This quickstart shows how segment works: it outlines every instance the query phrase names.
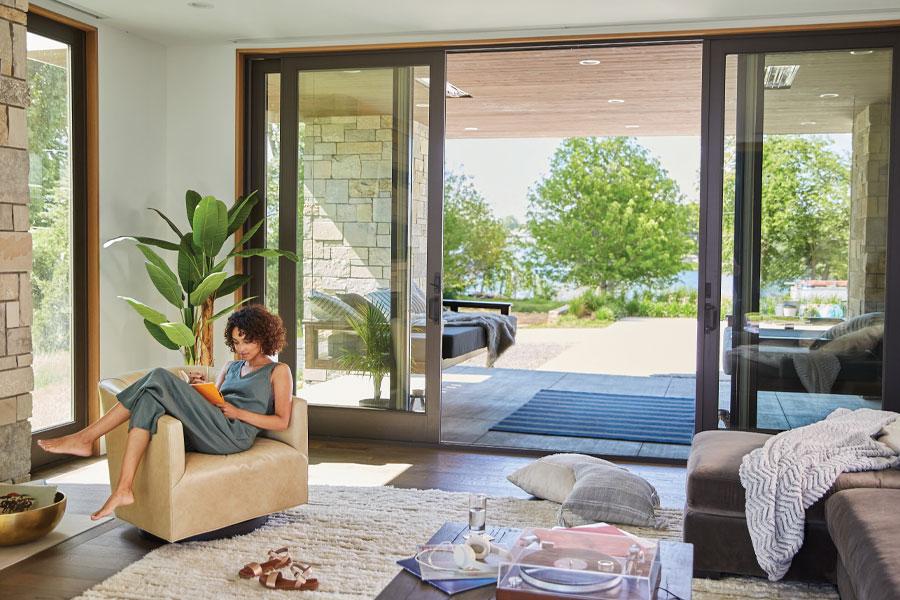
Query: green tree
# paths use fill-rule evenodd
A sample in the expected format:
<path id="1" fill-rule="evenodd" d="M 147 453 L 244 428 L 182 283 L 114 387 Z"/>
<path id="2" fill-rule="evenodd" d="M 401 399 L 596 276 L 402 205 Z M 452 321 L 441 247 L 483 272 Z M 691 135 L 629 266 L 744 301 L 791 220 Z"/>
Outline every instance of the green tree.
<path id="1" fill-rule="evenodd" d="M 457 293 L 477 285 L 482 290 L 499 282 L 504 272 L 504 264 L 510 260 L 507 245 L 509 232 L 500 219 L 495 216 L 482 195 L 477 191 L 471 178 L 462 174 L 451 173 L 445 178 L 444 193 L 444 288 L 451 293 Z"/>
<path id="2" fill-rule="evenodd" d="M 550 174 L 536 184 L 529 194 L 529 229 L 536 243 L 550 261 L 564 268 L 568 280 L 606 292 L 620 292 L 626 284 L 652 285 L 670 280 L 684 269 L 683 259 L 695 250 L 694 227 L 697 212 L 684 199 L 675 181 L 670 178 L 657 160 L 634 139 L 625 137 L 603 138 L 588 137 L 565 139 L 552 157 Z"/>
<path id="3" fill-rule="evenodd" d="M 819 136 L 770 135 L 764 138 L 762 166 L 761 209 L 761 282 L 763 286 L 780 285 L 799 279 L 847 279 L 848 269 L 850 198 L 850 166 L 847 158 L 830 149 L 831 139 Z M 727 160 L 724 180 L 723 241 L 723 270 L 733 272 L 735 191 L 734 158 Z M 727 156 L 735 156 L 732 142 Z"/>
<path id="4" fill-rule="evenodd" d="M 33 297 L 33 344 L 38 353 L 47 353 L 69 349 L 72 306 L 70 296 L 70 189 L 68 168 L 69 152 L 68 75 L 64 68 L 44 62 L 28 60 L 28 82 L 31 101 L 27 111 L 29 153 L 30 157 L 29 189 L 30 193 L 29 218 L 33 241 L 32 293 Z"/>

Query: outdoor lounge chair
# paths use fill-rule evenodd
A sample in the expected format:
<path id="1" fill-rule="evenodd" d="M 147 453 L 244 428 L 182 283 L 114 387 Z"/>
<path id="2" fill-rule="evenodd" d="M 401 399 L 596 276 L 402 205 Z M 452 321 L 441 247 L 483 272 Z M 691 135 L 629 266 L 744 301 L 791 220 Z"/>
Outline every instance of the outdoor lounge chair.
<path id="1" fill-rule="evenodd" d="M 337 358 L 348 345 L 359 343 L 348 322 L 348 318 L 358 313 L 341 295 L 330 295 L 314 290 L 308 296 L 313 319 L 303 320 L 306 368 L 340 369 Z M 487 337 L 483 327 L 445 325 L 442 334 L 442 368 L 447 368 L 487 353 Z M 425 309 L 424 294 L 414 285 L 411 300 L 411 317 L 412 373 L 425 373 Z M 514 319 L 510 313 L 511 303 L 490 301 L 444 299 L 443 304 L 444 308 L 457 313 L 460 308 L 472 308 L 495 311 Z M 389 319 L 390 299 L 389 290 L 376 290 L 363 296 L 365 300 L 381 309 Z M 331 332 L 324 346 L 319 336 L 325 332 Z"/>

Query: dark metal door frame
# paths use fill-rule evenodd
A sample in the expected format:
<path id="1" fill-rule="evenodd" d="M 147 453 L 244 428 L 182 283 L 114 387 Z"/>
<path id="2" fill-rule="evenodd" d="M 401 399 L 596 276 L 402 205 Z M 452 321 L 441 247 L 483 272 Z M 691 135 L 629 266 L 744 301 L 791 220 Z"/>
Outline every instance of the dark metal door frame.
<path id="1" fill-rule="evenodd" d="M 71 215 L 72 307 L 72 331 L 71 350 L 73 409 L 73 421 L 33 433 L 31 450 L 32 470 L 52 463 L 65 461 L 71 458 L 45 452 L 36 445 L 37 438 L 57 437 L 73 433 L 87 426 L 89 389 L 96 383 L 88 381 L 89 342 L 87 328 L 88 319 L 87 234 L 87 104 L 85 32 L 70 26 L 29 12 L 27 30 L 70 46 L 71 106 L 72 132 L 71 148 L 72 194 L 70 211 Z"/>
<path id="2" fill-rule="evenodd" d="M 281 133 L 279 184 L 279 246 L 296 252 L 298 243 L 296 227 L 299 201 L 297 197 L 298 167 L 297 161 L 298 73 L 318 70 L 428 66 L 431 82 L 443 82 L 445 78 L 445 55 L 443 49 L 371 53 L 331 53 L 282 56 L 277 54 L 248 58 L 245 63 L 246 99 L 244 121 L 248 137 L 248 150 L 245 154 L 244 193 L 264 188 L 265 160 L 264 145 L 265 74 L 277 72 L 281 73 Z M 428 318 L 426 326 L 426 388 L 425 413 L 347 407 L 309 406 L 310 430 L 314 435 L 387 439 L 419 442 L 438 443 L 440 438 L 440 363 L 441 321 Z M 442 238 L 444 126 L 444 88 L 443 84 L 429 86 L 429 117 L 427 282 L 440 282 L 442 271 Z M 296 323 L 296 264 L 283 259 L 279 263 L 279 311 L 286 323 Z M 246 292 L 261 301 L 265 293 L 264 259 L 254 258 L 244 262 L 251 277 Z M 296 367 L 296 328 L 290 325 L 287 329 L 287 347 L 281 359 Z M 440 305 L 442 293 L 440 286 L 428 285 L 425 292 L 428 305 Z M 264 227 L 252 239 L 252 247 L 264 247 Z M 263 217 L 265 201 L 255 207 L 251 222 Z"/>
<path id="3" fill-rule="evenodd" d="M 883 362 L 887 365 L 900 358 L 900 314 L 896 314 L 895 306 L 900 307 L 900 172 L 895 166 L 900 148 L 900 103 L 898 83 L 900 79 L 900 31 L 893 29 L 880 29 L 863 32 L 857 31 L 798 34 L 776 34 L 715 39 L 704 41 L 703 106 L 700 201 L 701 212 L 699 277 L 702 293 L 699 302 L 700 313 L 703 317 L 698 324 L 697 430 L 717 429 L 719 353 L 719 317 L 721 302 L 721 278 L 725 89 L 725 57 L 734 54 L 851 50 L 857 48 L 889 48 L 893 50 L 892 72 L 890 153 L 892 166 L 889 177 L 888 202 L 887 276 L 886 287 Z M 900 411 L 900 370 L 884 369 L 882 387 L 884 410 Z"/>

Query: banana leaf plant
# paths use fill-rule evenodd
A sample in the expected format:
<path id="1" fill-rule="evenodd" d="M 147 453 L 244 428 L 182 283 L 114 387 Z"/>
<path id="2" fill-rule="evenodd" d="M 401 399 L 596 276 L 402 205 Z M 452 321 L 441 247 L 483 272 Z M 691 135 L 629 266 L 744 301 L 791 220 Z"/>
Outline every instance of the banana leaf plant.
<path id="1" fill-rule="evenodd" d="M 284 257 L 295 262 L 299 259 L 294 253 L 280 249 L 242 248 L 263 224 L 261 220 L 247 229 L 240 239 L 224 256 L 220 256 L 227 240 L 244 225 L 258 199 L 256 192 L 237 199 L 230 208 L 222 201 L 212 196 L 201 196 L 196 191 L 187 190 L 185 200 L 188 228 L 182 231 L 172 219 L 156 208 L 149 208 L 165 221 L 176 237 L 174 241 L 142 236 L 120 236 L 105 243 L 104 248 L 123 241 L 134 241 L 146 260 L 145 267 L 151 282 L 166 302 L 178 311 L 178 319 L 170 319 L 165 313 L 131 297 L 117 296 L 128 303 L 142 318 L 145 328 L 156 341 L 168 349 L 182 351 L 186 365 L 212 365 L 213 358 L 212 323 L 253 298 L 246 298 L 219 311 L 215 311 L 215 300 L 228 296 L 249 281 L 250 277 L 244 274 L 228 275 L 225 270 L 228 261 L 236 257 L 262 256 L 267 258 Z M 175 253 L 174 260 L 167 262 L 153 248 Z"/>

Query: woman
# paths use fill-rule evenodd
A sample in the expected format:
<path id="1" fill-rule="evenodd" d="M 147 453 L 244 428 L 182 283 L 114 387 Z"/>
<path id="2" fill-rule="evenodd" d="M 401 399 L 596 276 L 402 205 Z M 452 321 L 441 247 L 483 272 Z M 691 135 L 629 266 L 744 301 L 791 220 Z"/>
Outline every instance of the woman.
<path id="1" fill-rule="evenodd" d="M 292 407 L 293 378 L 289 366 L 267 358 L 281 350 L 285 342 L 285 330 L 281 319 L 258 304 L 239 309 L 229 317 L 225 331 L 225 343 L 240 359 L 226 364 L 215 382 L 226 402 L 219 406 L 211 404 L 184 380 L 162 368 L 154 369 L 118 394 L 118 403 L 98 421 L 75 434 L 53 439 L 41 440 L 37 443 L 47 452 L 83 456 L 91 456 L 93 442 L 125 421 L 129 421 L 129 431 L 119 479 L 111 495 L 100 509 L 91 516 L 94 521 L 111 514 L 116 507 L 134 503 L 132 486 L 137 468 L 156 429 L 158 418 L 167 413 L 183 423 L 186 450 L 210 454 L 231 454 L 249 449 L 260 430 L 283 431 L 289 426 Z M 204 381 L 202 373 L 191 372 L 191 384 Z"/>

